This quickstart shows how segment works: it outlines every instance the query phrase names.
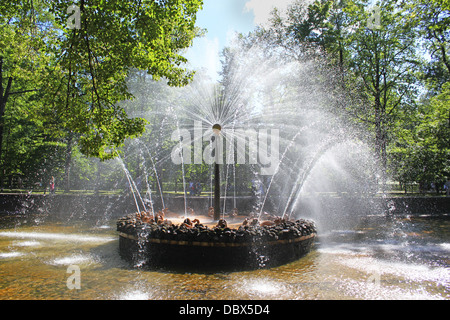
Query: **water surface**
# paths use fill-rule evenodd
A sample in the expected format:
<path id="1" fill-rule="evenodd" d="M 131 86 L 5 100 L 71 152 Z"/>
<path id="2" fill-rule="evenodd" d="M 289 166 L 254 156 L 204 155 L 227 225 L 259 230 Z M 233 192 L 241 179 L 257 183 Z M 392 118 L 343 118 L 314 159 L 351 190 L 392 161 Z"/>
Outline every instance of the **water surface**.
<path id="1" fill-rule="evenodd" d="M 130 265 L 119 257 L 118 240 L 114 219 L 108 222 L 96 218 L 77 220 L 34 215 L 24 217 L 2 216 L 0 221 L 0 299 L 213 299 L 446 299 L 450 299 L 450 220 L 446 218 L 414 217 L 390 218 L 382 216 L 360 217 L 348 229 L 319 230 L 319 241 L 311 252 L 300 260 L 276 268 L 241 272 L 211 273 L 186 273 L 167 270 L 149 270 Z M 73 274 L 67 272 L 70 265 L 79 266 L 81 288 L 70 290 L 67 285 L 67 279 Z"/>

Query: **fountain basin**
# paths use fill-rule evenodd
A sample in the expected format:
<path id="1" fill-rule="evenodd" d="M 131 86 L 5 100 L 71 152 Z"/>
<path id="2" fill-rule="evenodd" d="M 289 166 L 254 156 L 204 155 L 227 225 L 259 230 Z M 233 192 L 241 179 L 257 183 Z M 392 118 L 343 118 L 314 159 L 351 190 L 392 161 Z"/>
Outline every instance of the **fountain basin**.
<path id="1" fill-rule="evenodd" d="M 119 239 L 119 249 L 121 257 L 126 260 L 156 268 L 171 268 L 187 270 L 211 270 L 218 271 L 244 270 L 273 267 L 295 261 L 308 253 L 312 248 L 316 235 L 314 223 L 304 220 L 291 221 L 271 226 L 241 226 L 237 229 L 215 227 L 211 228 L 200 225 L 189 229 L 181 225 L 168 226 L 153 224 L 126 225 L 120 219 L 118 223 Z"/>

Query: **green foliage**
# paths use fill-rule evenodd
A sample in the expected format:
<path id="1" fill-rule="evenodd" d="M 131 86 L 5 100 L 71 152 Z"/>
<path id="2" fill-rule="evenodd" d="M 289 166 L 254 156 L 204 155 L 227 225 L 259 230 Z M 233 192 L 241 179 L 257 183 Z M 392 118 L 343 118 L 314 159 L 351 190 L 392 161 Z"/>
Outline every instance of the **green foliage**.
<path id="1" fill-rule="evenodd" d="M 48 1 L 49 8 L 62 28 L 63 33 L 55 45 L 58 52 L 58 67 L 62 70 L 46 91 L 45 99 L 48 103 L 50 114 L 57 114 L 64 124 L 65 130 L 75 131 L 80 134 L 79 141 L 80 149 L 84 154 L 105 159 L 116 157 L 124 139 L 139 136 L 144 132 L 146 121 L 141 118 L 129 118 L 118 102 L 133 98 L 125 84 L 131 68 L 145 70 L 156 80 L 164 77 L 171 86 L 181 86 L 187 84 L 194 74 L 179 66 L 187 61 L 179 54 L 180 50 L 189 46 L 196 35 L 195 20 L 196 12 L 201 6 L 201 0 L 168 0 L 160 2 L 122 1 L 92 1 L 80 3 L 81 21 L 81 29 L 71 29 L 63 28 L 67 18 L 66 10 L 71 1 Z"/>
<path id="2" fill-rule="evenodd" d="M 154 167 L 164 181 L 181 181 L 181 170 L 168 161 L 174 142 L 168 138 L 174 129 L 166 124 L 161 95 L 170 100 L 170 92 L 165 85 L 184 86 L 192 80 L 194 73 L 186 69 L 182 53 L 202 31 L 195 27 L 196 14 L 202 5 L 202 0 L 121 1 L 83 0 L 76 2 L 80 9 L 80 29 L 69 29 L 67 8 L 74 3 L 68 0 L 0 1 L 0 162 L 4 173 L 30 178 L 29 183 L 46 183 L 52 175 L 63 181 L 65 170 L 68 179 L 89 181 L 93 185 L 97 178 L 114 181 L 118 179 L 100 171 L 97 160 L 86 159 L 84 155 L 105 160 L 115 158 L 123 150 L 137 155 L 124 160 L 133 176 L 147 175 L 153 183 L 157 178 L 142 170 Z M 320 57 L 337 76 L 332 79 L 336 94 L 345 97 L 335 114 L 342 114 L 372 133 L 374 150 L 393 178 L 404 183 L 415 182 L 437 182 L 450 174 L 450 101 L 450 42 L 450 0 L 367 1 L 363 0 L 316 0 L 312 2 L 296 1 L 284 15 L 274 10 L 269 28 L 259 27 L 249 35 L 240 37 L 241 51 L 256 43 L 267 48 L 263 54 L 268 57 L 281 53 L 299 60 Z M 206 166 L 186 166 L 185 178 L 207 182 L 210 168 Z M 226 86 L 233 74 L 227 68 L 236 58 L 232 49 L 225 49 L 222 85 Z M 368 28 L 372 4 L 380 7 L 380 28 Z M 150 162 L 155 147 L 161 159 Z M 72 161 L 75 165 L 69 178 L 67 168 Z M 105 162 L 103 166 L 116 168 L 115 162 Z M 140 143 L 133 142 L 133 137 L 140 137 Z"/>
<path id="3" fill-rule="evenodd" d="M 155 80 L 163 79 L 171 86 L 184 86 L 192 79 L 194 73 L 183 66 L 186 61 L 180 51 L 190 46 L 194 37 L 202 33 L 195 25 L 196 14 L 203 4 L 201 0 L 124 1 L 82 0 L 76 3 L 80 10 L 80 28 L 69 29 L 68 22 L 70 14 L 67 10 L 73 1 L 52 1 L 48 0 L 28 1 L 10 1 L 0 0 L 0 160 L 4 169 L 2 173 L 15 174 L 26 174 L 23 164 L 28 161 L 39 166 L 42 157 L 36 156 L 34 160 L 23 156 L 33 154 L 38 147 L 44 155 L 55 145 L 67 155 L 57 152 L 59 164 L 66 158 L 67 175 L 72 145 L 66 143 L 73 138 L 83 154 L 104 160 L 116 157 L 125 139 L 139 136 L 144 132 L 147 121 L 142 118 L 129 116 L 120 102 L 134 98 L 127 85 L 132 70 L 141 69 Z"/>
<path id="4" fill-rule="evenodd" d="M 397 138 L 392 146 L 390 151 L 391 157 L 391 169 L 394 176 L 397 180 L 406 183 L 418 181 L 419 182 L 437 182 L 442 183 L 450 173 L 450 83 L 446 83 L 443 87 L 443 91 L 438 95 L 421 105 L 417 112 L 412 115 L 405 116 L 410 126 L 404 126 L 397 133 Z"/>
<path id="5" fill-rule="evenodd" d="M 63 137 L 69 132 L 76 132 L 81 152 L 87 155 L 107 159 L 117 157 L 118 149 L 126 138 L 133 138 L 143 133 L 146 121 L 141 118 L 129 118 L 118 102 L 133 98 L 125 83 L 132 68 L 144 70 L 156 80 L 163 78 L 172 86 L 184 86 L 192 79 L 193 73 L 182 66 L 187 60 L 179 53 L 183 49 L 190 46 L 194 37 L 200 33 L 195 26 L 196 14 L 202 5 L 202 0 L 124 1 L 79 1 L 80 28 L 69 29 L 67 25 L 69 16 L 67 9 L 73 1 L 32 1 L 0 2 L 2 23 L 0 27 L 2 54 L 5 61 L 3 72 L 16 82 L 21 81 L 32 81 L 35 88 L 39 91 L 40 109 L 35 111 L 35 117 L 47 121 L 46 134 L 52 134 L 56 137 Z"/>
<path id="6" fill-rule="evenodd" d="M 404 1 L 382 0 L 378 1 L 356 0 L 316 0 L 311 3 L 296 1 L 289 7 L 284 15 L 276 9 L 273 13 L 270 27 L 258 29 L 247 37 L 247 41 L 258 42 L 274 52 L 281 47 L 287 55 L 299 60 L 312 57 L 324 57 L 328 62 L 327 68 L 337 70 L 339 81 L 334 85 L 336 93 L 343 96 L 340 112 L 372 133 L 373 147 L 381 166 L 396 179 L 408 182 L 438 179 L 448 172 L 448 112 L 445 106 L 443 84 L 448 82 L 449 68 L 447 53 L 449 49 L 450 3 L 446 0 L 424 1 Z M 370 26 L 368 21 L 379 22 L 378 26 Z M 379 21 L 373 21 L 374 13 L 378 15 Z M 378 6 L 378 12 L 374 11 L 373 6 Z"/>
<path id="7" fill-rule="evenodd" d="M 422 66 L 423 72 L 422 77 L 431 94 L 438 94 L 441 89 L 443 84 L 450 80 L 450 59 L 449 55 L 450 45 L 450 6 L 448 1 L 441 0 L 432 1 L 421 0 L 417 1 L 409 1 L 404 4 L 404 9 L 407 14 L 404 15 L 407 22 L 418 30 L 423 40 L 422 44 L 423 48 L 429 56 L 429 61 Z"/>

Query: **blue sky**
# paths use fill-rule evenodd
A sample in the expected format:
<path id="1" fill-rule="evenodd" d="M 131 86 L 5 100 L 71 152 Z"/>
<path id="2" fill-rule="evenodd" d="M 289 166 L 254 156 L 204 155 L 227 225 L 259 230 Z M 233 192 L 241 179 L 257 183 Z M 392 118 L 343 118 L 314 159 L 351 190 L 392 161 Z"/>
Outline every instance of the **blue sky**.
<path id="1" fill-rule="evenodd" d="M 204 68 L 213 79 L 217 79 L 217 72 L 221 69 L 219 52 L 231 41 L 234 32 L 247 33 L 254 29 L 256 25 L 264 24 L 275 6 L 283 10 L 292 0 L 204 0 L 203 10 L 199 11 L 197 15 L 197 26 L 208 29 L 205 37 L 195 39 L 193 47 L 189 49 L 185 55 L 194 69 Z"/>

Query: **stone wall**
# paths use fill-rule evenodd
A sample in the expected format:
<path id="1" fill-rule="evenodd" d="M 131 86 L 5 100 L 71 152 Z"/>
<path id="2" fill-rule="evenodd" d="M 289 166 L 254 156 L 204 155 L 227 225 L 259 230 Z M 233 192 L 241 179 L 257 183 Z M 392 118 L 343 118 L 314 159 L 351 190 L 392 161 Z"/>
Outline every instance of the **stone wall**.
<path id="1" fill-rule="evenodd" d="M 319 197 L 305 197 L 299 203 L 295 211 L 298 216 L 315 216 L 322 213 L 342 215 L 351 214 L 367 215 L 374 214 L 386 214 L 437 215 L 450 214 L 450 197 L 392 197 L 388 198 L 376 197 L 332 197 L 323 196 Z M 0 194 L 0 214 L 11 214 L 44 213 L 63 214 L 67 212 L 97 215 L 103 215 L 107 214 L 113 217 L 119 217 L 136 211 L 134 199 L 129 195 L 88 195 L 58 194 L 54 195 Z M 206 197 L 187 197 L 187 206 L 194 209 L 197 214 L 206 214 L 207 210 L 210 205 L 210 199 Z M 173 211 L 183 212 L 185 207 L 184 196 L 166 196 L 164 205 Z M 252 212 L 255 200 L 250 197 L 238 197 L 235 204 L 240 213 Z M 276 213 L 277 208 L 268 201 L 264 209 L 266 211 Z M 161 200 L 154 196 L 154 208 L 159 211 L 162 207 Z M 233 200 L 228 198 L 225 211 L 229 212 L 234 206 Z"/>

